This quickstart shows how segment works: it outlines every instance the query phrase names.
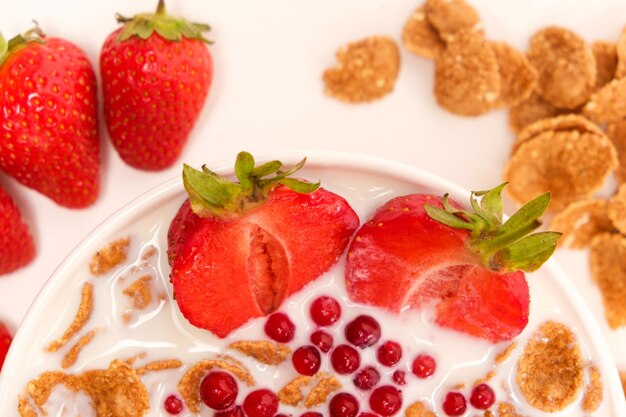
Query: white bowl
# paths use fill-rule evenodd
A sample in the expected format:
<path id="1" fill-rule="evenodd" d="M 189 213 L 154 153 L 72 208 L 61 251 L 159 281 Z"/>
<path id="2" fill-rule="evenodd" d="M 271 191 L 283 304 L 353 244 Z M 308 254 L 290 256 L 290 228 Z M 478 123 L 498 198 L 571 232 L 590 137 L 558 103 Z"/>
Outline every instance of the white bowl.
<path id="1" fill-rule="evenodd" d="M 113 215 L 87 236 L 54 272 L 32 306 L 17 333 L 0 377 L 0 415 L 7 417 L 17 414 L 17 396 L 23 389 L 27 380 L 50 368 L 42 367 L 44 353 L 43 347 L 58 331 L 51 333 L 51 326 L 58 325 L 60 314 L 65 314 L 64 324 L 75 314 L 73 310 L 66 312 L 68 291 L 78 291 L 83 280 L 75 271 L 87 264 L 92 255 L 105 243 L 121 233 L 138 219 L 168 204 L 178 205 L 186 196 L 180 179 L 174 179 L 150 191 Z M 273 155 L 270 159 L 278 159 L 289 165 L 296 163 L 304 156 L 308 157 L 307 165 L 301 172 L 303 177 L 321 179 L 324 187 L 333 190 L 366 189 L 379 200 L 384 201 L 394 194 L 428 190 L 441 194 L 448 192 L 457 201 L 466 202 L 470 192 L 455 184 L 411 166 L 371 156 L 333 152 L 305 151 L 291 151 Z M 586 348 L 592 355 L 603 376 L 605 384 L 605 408 L 602 416 L 626 416 L 626 405 L 617 372 L 604 339 L 591 313 L 580 295 L 567 277 L 553 261 L 549 261 L 529 279 L 532 294 L 533 281 L 550 280 L 558 290 L 552 296 L 563 297 L 564 301 L 574 313 L 570 319 L 581 324 L 579 330 L 585 334 Z M 373 213 L 374 206 L 366 201 L 351 202 L 363 222 Z M 222 164 L 216 171 L 226 175 L 232 175 L 232 162 Z M 371 188 L 377 180 L 387 185 L 387 190 Z M 196 329 L 188 329 L 189 334 L 197 337 Z M 192 327 L 182 321 L 181 326 Z M 61 332 L 65 325 L 60 324 Z"/>

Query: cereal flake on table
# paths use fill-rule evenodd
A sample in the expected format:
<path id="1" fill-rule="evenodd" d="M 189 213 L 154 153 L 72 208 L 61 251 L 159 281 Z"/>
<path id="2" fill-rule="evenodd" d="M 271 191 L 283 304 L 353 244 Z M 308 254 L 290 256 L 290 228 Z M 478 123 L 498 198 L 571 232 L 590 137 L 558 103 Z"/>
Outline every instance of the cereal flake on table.
<path id="1" fill-rule="evenodd" d="M 598 123 L 610 123 L 620 121 L 626 117 L 626 78 L 613 80 L 594 93 L 583 109 L 584 114 L 592 120 Z"/>
<path id="2" fill-rule="evenodd" d="M 615 150 L 609 139 L 604 135 L 588 132 L 581 133 L 577 130 L 557 131 L 549 130 L 536 135 L 533 139 L 521 144 L 513 154 L 505 167 L 503 177 L 510 183 L 507 189 L 508 194 L 517 202 L 527 201 L 546 191 L 551 191 L 550 211 L 559 211 L 576 201 L 588 198 L 601 187 L 608 176 L 617 166 L 617 158 Z"/>
<path id="3" fill-rule="evenodd" d="M 72 322 L 60 338 L 52 342 L 46 347 L 46 351 L 51 352 L 55 352 L 67 344 L 69 340 L 82 330 L 90 318 L 93 310 L 94 301 L 93 288 L 93 283 L 85 282 L 81 291 L 81 300 L 76 314 Z"/>
<path id="4" fill-rule="evenodd" d="M 582 400 L 581 407 L 585 413 L 593 413 L 598 410 L 603 400 L 603 385 L 602 376 L 598 368 L 592 365 L 588 367 L 588 374 L 589 382 L 586 388 L 584 396 Z"/>
<path id="5" fill-rule="evenodd" d="M 435 59 L 445 50 L 445 43 L 441 38 L 438 32 L 427 18 L 424 8 L 424 6 L 420 6 L 414 11 L 405 24 L 402 34 L 403 44 L 412 53 L 427 59 Z"/>
<path id="6" fill-rule="evenodd" d="M 429 407 L 424 401 L 419 401 L 412 404 L 406 408 L 405 413 L 405 417 L 438 417 Z"/>
<path id="7" fill-rule="evenodd" d="M 576 249 L 588 247 L 595 236 L 607 232 L 613 232 L 615 228 L 609 216 L 608 207 L 608 201 L 601 199 L 587 199 L 572 203 L 563 210 L 555 215 L 550 224 L 550 229 L 563 234 L 559 241 L 560 247 L 570 247 Z"/>
<path id="8" fill-rule="evenodd" d="M 107 244 L 103 247 L 93 256 L 89 266 L 89 268 L 92 274 L 97 276 L 105 274 L 115 267 L 126 261 L 127 257 L 128 248 L 130 244 L 130 238 L 121 238 Z"/>
<path id="9" fill-rule="evenodd" d="M 564 409 L 575 401 L 584 384 L 583 361 L 578 343 L 574 334 L 566 325 L 552 321 L 548 321 L 541 325 L 530 338 L 521 357 L 519 358 L 516 379 L 521 392 L 526 400 L 535 408 L 548 412 L 556 412 Z"/>
<path id="10" fill-rule="evenodd" d="M 462 30 L 480 30 L 480 18 L 477 12 L 473 7 L 463 0 L 427 0 L 424 7 L 428 20 L 438 32 L 442 39 L 446 41 L 457 33 Z"/>
<path id="11" fill-rule="evenodd" d="M 592 45 L 592 49 L 596 64 L 596 78 L 595 89 L 597 90 L 610 82 L 615 76 L 618 61 L 616 44 L 612 42 L 600 41 L 595 41 Z"/>
<path id="12" fill-rule="evenodd" d="M 19 399 L 19 411 L 22 417 L 36 417 L 40 415 L 38 410 L 45 412 L 45 406 L 54 388 L 60 384 L 75 392 L 81 391 L 90 396 L 96 417 L 135 417 L 143 415 L 150 409 L 148 391 L 135 370 L 127 364 L 118 360 L 113 360 L 110 364 L 108 369 L 100 370 L 92 370 L 76 375 L 67 374 L 60 372 L 46 372 L 28 383 L 25 394 Z"/>
<path id="13" fill-rule="evenodd" d="M 514 133 L 519 133 L 527 126 L 539 120 L 557 116 L 563 113 L 563 110 L 559 109 L 546 101 L 534 91 L 528 99 L 512 107 L 511 107 L 508 118 L 509 126 Z"/>
<path id="14" fill-rule="evenodd" d="M 495 53 L 500 75 L 500 89 L 497 107 L 509 107 L 514 106 L 528 99 L 536 88 L 537 82 L 537 72 L 530 64 L 524 54 L 504 42 L 489 42 L 490 46 Z"/>
<path id="15" fill-rule="evenodd" d="M 281 344 L 268 341 L 237 341 L 228 345 L 228 348 L 236 350 L 257 360 L 258 362 L 269 365 L 277 365 L 285 361 L 287 357 L 291 354 L 291 349 L 286 345 Z"/>
<path id="16" fill-rule="evenodd" d="M 619 373 L 625 397 L 626 397 L 626 371 L 620 371 L 620 373 Z"/>
<path id="17" fill-rule="evenodd" d="M 615 73 L 615 79 L 623 78 L 626 74 L 626 26 L 622 31 L 616 45 L 616 49 L 617 57 L 618 61 Z"/>
<path id="18" fill-rule="evenodd" d="M 611 140 L 617 152 L 619 164 L 615 174 L 618 183 L 626 183 L 626 119 L 615 123 L 607 124 L 607 135 Z"/>
<path id="19" fill-rule="evenodd" d="M 545 100 L 559 108 L 573 109 L 585 103 L 589 98 L 595 86 L 596 78 L 596 64 L 591 46 L 573 32 L 567 29 L 559 27 L 548 27 L 539 31 L 532 36 L 527 54 L 529 60 L 538 73 L 538 91 Z"/>
<path id="20" fill-rule="evenodd" d="M 617 230 L 622 234 L 626 235 L 626 184 L 622 184 L 619 188 L 617 193 L 609 200 L 608 205 L 608 216 Z"/>
<path id="21" fill-rule="evenodd" d="M 604 233 L 595 237 L 591 242 L 590 264 L 592 276 L 594 281 L 598 287 L 602 296 L 604 307 L 605 317 L 609 325 L 613 330 L 626 325 L 626 290 L 626 236 L 619 234 Z"/>
<path id="22" fill-rule="evenodd" d="M 435 62 L 435 84 L 434 88 L 436 100 L 441 107 L 455 114 L 467 116 L 476 116 L 487 112 L 495 108 L 500 94 L 501 84 L 499 69 L 496 54 L 482 34 L 474 31 L 462 30 L 451 37 L 445 50 Z"/>
<path id="23" fill-rule="evenodd" d="M 343 101 L 351 103 L 368 102 L 381 98 L 392 91 L 399 72 L 400 58 L 398 47 L 392 39 L 382 36 L 373 36 L 341 47 L 336 53 L 338 63 L 335 67 L 329 68 L 324 72 L 323 77 L 327 94 Z"/>

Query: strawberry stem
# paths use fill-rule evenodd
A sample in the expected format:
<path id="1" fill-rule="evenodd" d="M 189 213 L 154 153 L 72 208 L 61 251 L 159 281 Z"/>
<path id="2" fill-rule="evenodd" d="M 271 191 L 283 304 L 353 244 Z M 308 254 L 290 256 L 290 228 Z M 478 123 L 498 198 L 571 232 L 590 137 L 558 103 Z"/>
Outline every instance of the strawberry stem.
<path id="1" fill-rule="evenodd" d="M 159 0 L 156 11 L 157 16 L 158 15 L 165 15 L 166 13 L 166 9 L 164 0 Z"/>
<path id="2" fill-rule="evenodd" d="M 484 265 L 494 270 L 504 270 L 508 271 L 521 270 L 529 272 L 534 271 L 550 257 L 556 248 L 556 243 L 561 234 L 556 232 L 544 232 L 529 234 L 541 225 L 539 218 L 546 210 L 550 201 L 550 193 L 545 193 L 527 203 L 502 224 L 503 208 L 501 193 L 507 183 L 503 183 L 494 189 L 486 191 L 472 192 L 470 201 L 473 211 L 469 211 L 454 209 L 449 202 L 447 193 L 444 197 L 443 208 L 427 205 L 423 206 L 430 217 L 451 227 L 471 230 L 470 249 L 474 251 Z M 481 197 L 480 202 L 474 197 Z"/>
<path id="3" fill-rule="evenodd" d="M 226 218 L 239 216 L 249 210 L 265 203 L 271 190 L 281 184 L 299 193 L 309 193 L 319 189 L 319 182 L 311 183 L 290 177 L 304 166 L 306 158 L 294 166 L 284 171 L 280 169 L 284 165 L 279 161 L 271 161 L 256 167 L 254 157 L 249 152 L 240 152 L 237 157 L 235 165 L 235 172 L 238 182 L 232 182 L 203 166 L 201 172 L 185 164 L 183 168 L 183 183 L 189 195 L 192 210 L 200 217 L 208 217 L 213 216 Z"/>

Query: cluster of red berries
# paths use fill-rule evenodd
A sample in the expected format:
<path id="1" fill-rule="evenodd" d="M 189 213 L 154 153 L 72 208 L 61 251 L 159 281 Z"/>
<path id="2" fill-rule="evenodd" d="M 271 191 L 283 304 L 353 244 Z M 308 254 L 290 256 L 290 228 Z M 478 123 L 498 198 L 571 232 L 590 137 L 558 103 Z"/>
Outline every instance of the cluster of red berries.
<path id="1" fill-rule="evenodd" d="M 377 320 L 367 315 L 360 315 L 348 322 L 343 329 L 347 343 L 335 346 L 333 335 L 322 328 L 334 325 L 341 318 L 341 306 L 337 300 L 329 296 L 320 296 L 313 301 L 310 307 L 310 317 L 317 327 L 309 337 L 311 344 L 300 346 L 293 352 L 292 363 L 294 370 L 301 375 L 312 376 L 319 372 L 322 362 L 322 353 L 329 353 L 331 366 L 336 373 L 342 375 L 353 375 L 353 383 L 359 391 L 369 392 L 369 406 L 372 412 L 360 412 L 360 403 L 352 393 L 339 392 L 330 399 L 328 409 L 330 417 L 389 417 L 399 412 L 402 406 L 402 392 L 398 387 L 406 384 L 406 371 L 396 368 L 390 376 L 395 385 L 379 385 L 381 374 L 374 365 L 361 366 L 361 355 L 358 350 L 376 346 L 376 358 L 380 365 L 389 368 L 396 367 L 401 361 L 403 354 L 401 344 L 390 340 L 380 343 L 381 327 Z M 237 382 L 233 376 L 223 370 L 208 373 L 200 385 L 200 397 L 206 405 L 216 411 L 215 417 L 278 417 L 278 397 L 269 389 L 260 389 L 247 394 L 242 406 L 234 405 L 238 394 Z M 296 326 L 285 313 L 277 312 L 267 318 L 264 328 L 266 335 L 278 343 L 289 343 L 295 338 Z M 436 370 L 436 360 L 425 352 L 413 358 L 410 369 L 415 377 L 423 379 L 432 376 Z M 475 387 L 471 395 L 470 402 L 476 409 L 487 410 L 495 401 L 495 394 L 488 385 L 482 384 Z M 465 397 L 460 392 L 449 392 L 443 402 L 443 411 L 450 416 L 460 416 L 468 409 Z M 182 409 L 182 403 L 177 397 L 169 396 L 165 403 L 166 410 L 171 414 L 178 414 Z M 309 411 L 299 417 L 322 417 L 321 413 Z"/>

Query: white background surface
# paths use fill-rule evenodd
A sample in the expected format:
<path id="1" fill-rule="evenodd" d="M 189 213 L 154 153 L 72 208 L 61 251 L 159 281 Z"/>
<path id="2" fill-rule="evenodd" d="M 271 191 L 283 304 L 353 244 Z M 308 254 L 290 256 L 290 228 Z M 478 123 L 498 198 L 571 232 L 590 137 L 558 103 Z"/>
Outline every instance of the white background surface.
<path id="1" fill-rule="evenodd" d="M 474 119 L 457 117 L 438 108 L 432 94 L 433 64 L 401 49 L 402 66 L 395 91 L 383 100 L 365 105 L 346 105 L 324 96 L 321 75 L 325 67 L 334 63 L 334 51 L 341 44 L 375 34 L 387 35 L 399 41 L 402 25 L 420 1 L 394 0 L 323 0 L 309 1 L 277 0 L 179 1 L 169 0 L 169 12 L 212 24 L 215 77 L 208 101 L 179 163 L 167 170 L 156 173 L 138 171 L 125 165 L 111 147 L 102 122 L 102 188 L 99 200 L 87 210 L 69 210 L 55 205 L 52 201 L 0 174 L 0 182 L 16 199 L 31 226 L 37 243 L 38 255 L 31 265 L 12 274 L 0 277 L 0 318 L 15 330 L 38 291 L 63 258 L 97 225 L 109 215 L 145 191 L 179 174 L 182 161 L 196 166 L 233 160 L 237 152 L 246 149 L 254 154 L 286 149 L 315 149 L 349 151 L 385 157 L 408 163 L 449 179 L 469 189 L 484 189 L 498 184 L 513 138 L 507 126 L 506 112 L 499 111 Z M 569 27 L 588 40 L 616 40 L 626 23 L 626 0 L 539 0 L 525 1 L 471 0 L 483 19 L 488 38 L 505 41 L 522 50 L 526 49 L 529 37 L 538 29 L 551 24 Z M 34 17 L 48 35 L 64 37 L 86 50 L 97 72 L 99 51 L 104 39 L 116 26 L 114 15 L 117 11 L 127 16 L 154 9 L 156 1 L 148 0 L 92 2 L 76 0 L 30 0 L 18 1 L 0 0 L 0 28 L 7 38 L 30 27 Z M 557 254 L 557 259 L 583 292 L 598 316 L 602 315 L 597 291 L 589 280 L 585 252 Z M 614 334 L 610 336 L 615 359 L 626 369 L 626 336 Z"/>

